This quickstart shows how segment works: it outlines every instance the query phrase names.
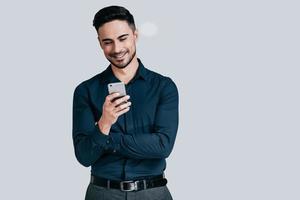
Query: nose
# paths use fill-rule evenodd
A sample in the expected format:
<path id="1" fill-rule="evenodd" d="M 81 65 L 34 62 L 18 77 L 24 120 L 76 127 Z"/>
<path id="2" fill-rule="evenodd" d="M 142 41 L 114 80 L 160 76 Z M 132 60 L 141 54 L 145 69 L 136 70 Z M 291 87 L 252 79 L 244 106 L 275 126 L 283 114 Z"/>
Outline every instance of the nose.
<path id="1" fill-rule="evenodd" d="M 114 45 L 114 52 L 116 53 L 120 53 L 122 49 L 122 46 L 120 42 L 115 42 Z"/>

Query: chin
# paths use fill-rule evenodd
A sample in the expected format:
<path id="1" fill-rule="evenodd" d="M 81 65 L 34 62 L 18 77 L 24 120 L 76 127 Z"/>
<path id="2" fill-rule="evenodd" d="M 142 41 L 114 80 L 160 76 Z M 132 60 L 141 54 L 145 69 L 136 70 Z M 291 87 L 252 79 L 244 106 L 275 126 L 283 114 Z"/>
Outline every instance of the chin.
<path id="1" fill-rule="evenodd" d="M 110 63 L 114 65 L 116 67 L 120 69 L 122 69 L 126 68 L 129 64 L 129 62 L 128 61 L 124 62 L 118 64 L 117 62 L 111 62 L 110 60 Z"/>
<path id="2" fill-rule="evenodd" d="M 123 69 L 127 67 L 128 65 L 121 66 L 117 65 L 113 65 L 116 67 L 120 69 Z"/>
<path id="3" fill-rule="evenodd" d="M 125 68 L 130 64 L 132 60 L 128 59 L 127 60 L 120 63 L 117 62 L 112 59 L 113 60 L 108 59 L 111 64 L 120 69 L 124 69 Z"/>

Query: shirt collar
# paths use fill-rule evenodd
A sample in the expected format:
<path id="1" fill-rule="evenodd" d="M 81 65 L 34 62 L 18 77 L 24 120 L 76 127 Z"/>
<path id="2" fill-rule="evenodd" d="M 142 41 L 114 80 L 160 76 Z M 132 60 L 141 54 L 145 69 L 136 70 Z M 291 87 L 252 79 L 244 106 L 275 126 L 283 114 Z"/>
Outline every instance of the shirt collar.
<path id="1" fill-rule="evenodd" d="M 112 65 L 109 65 L 102 74 L 101 78 L 101 82 L 104 83 L 118 82 L 121 81 L 117 79 L 113 73 L 111 66 Z M 138 60 L 139 65 L 136 73 L 132 80 L 130 82 L 140 78 L 140 79 L 147 80 L 147 70 L 144 66 L 139 58 L 137 58 Z"/>

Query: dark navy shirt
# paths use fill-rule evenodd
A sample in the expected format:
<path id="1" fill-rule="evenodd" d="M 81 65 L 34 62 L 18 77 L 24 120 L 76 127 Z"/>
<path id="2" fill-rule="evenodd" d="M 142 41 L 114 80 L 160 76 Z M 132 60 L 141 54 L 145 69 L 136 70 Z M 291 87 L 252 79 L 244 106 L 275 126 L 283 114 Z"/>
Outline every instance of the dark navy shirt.
<path id="1" fill-rule="evenodd" d="M 169 77 L 163 76 L 144 67 L 138 58 L 139 64 L 137 72 L 132 80 L 126 86 L 126 92 L 130 97 L 129 101 L 132 103 L 128 112 L 120 116 L 115 124 L 113 124 L 108 135 L 101 133 L 97 123 L 101 116 L 103 104 L 108 93 L 107 84 L 115 82 L 120 82 L 114 75 L 110 65 L 101 73 L 83 82 L 75 89 L 73 101 L 73 141 L 77 160 L 83 165 L 87 167 L 91 166 L 91 174 L 97 176 L 115 180 L 129 180 L 142 177 L 163 174 L 166 167 L 166 159 L 171 153 L 176 137 L 178 126 L 178 91 L 176 85 Z"/>

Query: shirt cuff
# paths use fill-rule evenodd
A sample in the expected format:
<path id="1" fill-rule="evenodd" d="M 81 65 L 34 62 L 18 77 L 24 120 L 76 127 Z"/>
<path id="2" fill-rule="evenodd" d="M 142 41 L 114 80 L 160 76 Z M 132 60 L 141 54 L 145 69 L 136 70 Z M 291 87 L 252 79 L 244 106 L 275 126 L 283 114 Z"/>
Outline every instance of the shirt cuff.
<path id="1" fill-rule="evenodd" d="M 112 142 L 112 148 L 113 148 L 112 150 L 114 153 L 120 150 L 120 146 L 122 137 L 122 133 L 118 132 L 111 132 L 110 134 Z"/>
<path id="2" fill-rule="evenodd" d="M 111 145 L 112 141 L 111 143 L 111 137 L 108 135 L 104 135 L 106 134 L 102 133 L 98 127 L 99 126 L 95 126 L 95 131 L 94 131 L 92 136 L 93 142 L 100 146 L 101 147 L 107 150 Z"/>

